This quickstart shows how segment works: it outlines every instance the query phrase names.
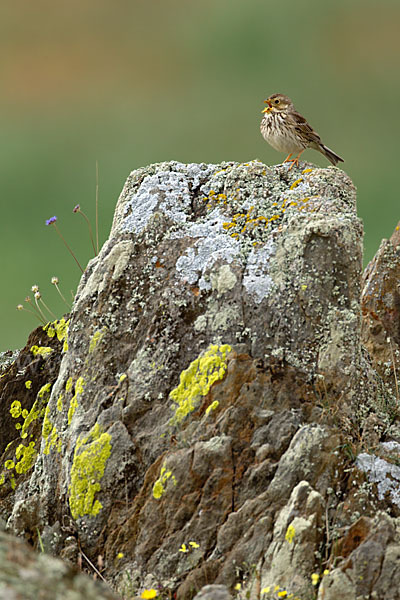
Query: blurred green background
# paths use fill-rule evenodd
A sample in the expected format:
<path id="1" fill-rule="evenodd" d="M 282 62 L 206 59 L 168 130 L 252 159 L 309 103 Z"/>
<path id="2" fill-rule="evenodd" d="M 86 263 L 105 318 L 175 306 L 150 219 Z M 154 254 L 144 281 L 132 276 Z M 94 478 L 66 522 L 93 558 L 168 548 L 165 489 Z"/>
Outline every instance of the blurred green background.
<path id="1" fill-rule="evenodd" d="M 99 166 L 100 241 L 108 236 L 116 201 L 129 171 L 152 162 L 174 159 L 184 162 L 246 161 L 257 158 L 271 165 L 285 158 L 271 149 L 258 132 L 264 97 L 278 91 L 288 94 L 328 146 L 345 158 L 344 168 L 358 187 L 358 209 L 365 226 L 365 262 L 371 259 L 383 237 L 390 236 L 400 216 L 397 209 L 398 167 L 396 158 L 399 122 L 400 1 L 337 0 L 333 1 L 309 0 L 280 2 L 268 0 L 71 0 L 3 0 L 0 9 L 0 64 L 1 74 L 0 115 L 1 273 L 0 350 L 22 346 L 37 323 L 30 314 L 15 309 L 38 283 L 45 301 L 58 316 L 65 310 L 50 279 L 55 274 L 65 295 L 72 295 L 81 274 L 52 227 L 45 227 L 45 219 L 57 214 L 59 227 L 84 266 L 92 254 L 83 218 L 71 212 L 77 202 L 94 222 L 96 160 Z M 305 158 L 324 167 L 328 162 L 315 151 L 306 151 Z"/>

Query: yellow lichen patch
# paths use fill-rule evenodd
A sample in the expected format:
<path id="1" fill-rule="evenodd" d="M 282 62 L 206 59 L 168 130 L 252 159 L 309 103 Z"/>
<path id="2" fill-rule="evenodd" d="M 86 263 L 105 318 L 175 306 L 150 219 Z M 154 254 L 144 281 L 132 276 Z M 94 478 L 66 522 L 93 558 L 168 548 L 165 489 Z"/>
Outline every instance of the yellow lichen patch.
<path id="1" fill-rule="evenodd" d="M 34 357 L 39 356 L 43 358 L 47 358 L 54 350 L 50 347 L 41 346 L 33 345 L 30 350 L 32 353 Z"/>
<path id="2" fill-rule="evenodd" d="M 206 415 L 209 415 L 210 412 L 215 410 L 219 405 L 219 401 L 213 401 L 211 405 L 208 406 L 205 412 L 206 412 Z"/>
<path id="3" fill-rule="evenodd" d="M 165 462 L 161 469 L 159 478 L 156 481 L 153 486 L 153 497 L 156 499 L 160 499 L 163 494 L 165 493 L 166 489 L 165 487 L 168 480 L 171 476 L 175 486 L 176 484 L 176 479 L 171 470 L 166 471 Z"/>
<path id="4" fill-rule="evenodd" d="M 172 407 L 175 413 L 171 420 L 171 424 L 176 425 L 180 423 L 186 416 L 194 410 L 200 397 L 207 395 L 212 385 L 217 381 L 221 380 L 225 375 L 227 364 L 226 358 L 231 349 L 229 345 L 225 344 L 220 346 L 216 345 L 211 345 L 205 353 L 190 364 L 188 368 L 181 373 L 179 385 L 169 394 L 174 403 Z"/>
<path id="5" fill-rule="evenodd" d="M 291 184 L 290 189 L 292 190 L 300 184 L 303 180 L 304 179 L 300 178 L 298 179 L 294 182 Z"/>
<path id="6" fill-rule="evenodd" d="M 20 401 L 16 400 L 17 401 L 13 401 L 10 408 L 10 413 L 13 418 L 19 418 L 22 412 L 21 404 Z"/>
<path id="7" fill-rule="evenodd" d="M 74 456 L 70 474 L 71 478 L 71 482 L 69 488 L 69 503 L 71 514 L 74 519 L 87 515 L 94 516 L 98 514 L 102 507 L 102 505 L 98 499 L 95 499 L 96 494 L 101 490 L 100 482 L 104 474 L 105 467 L 108 459 L 111 453 L 111 435 L 103 431 L 97 422 L 87 436 L 78 438 L 74 452 Z"/>
<path id="8" fill-rule="evenodd" d="M 43 452 L 47 456 L 50 452 L 51 448 L 55 447 L 59 453 L 61 450 L 61 443 L 56 426 L 52 424 L 48 417 L 48 406 L 46 409 L 42 432 L 42 436 L 46 443 Z"/>
<path id="9" fill-rule="evenodd" d="M 31 389 L 32 385 L 32 381 L 31 380 L 27 380 L 25 383 L 26 390 L 27 389 Z"/>
<path id="10" fill-rule="evenodd" d="M 60 394 L 57 400 L 57 408 L 58 412 L 62 412 L 63 408 L 63 401 L 62 403 L 63 398 L 63 394 Z"/>
<path id="11" fill-rule="evenodd" d="M 78 405 L 78 397 L 83 394 L 84 386 L 85 386 L 85 382 L 83 377 L 79 377 L 76 382 L 75 387 L 75 391 L 74 395 L 71 400 L 68 412 L 68 424 L 70 424 L 73 416 Z"/>
<path id="12" fill-rule="evenodd" d="M 46 396 L 49 397 L 49 393 L 51 388 L 51 383 L 47 383 L 42 386 L 38 393 L 38 397 L 41 399 L 45 398 Z"/>
<path id="13" fill-rule="evenodd" d="M 52 321 L 54 322 L 49 323 L 42 328 L 47 333 L 48 337 L 52 338 L 56 335 L 58 340 L 60 342 L 66 339 L 68 330 L 69 322 L 62 318 L 63 319 Z"/>
<path id="14" fill-rule="evenodd" d="M 18 461 L 15 466 L 15 469 L 17 473 L 21 474 L 26 472 L 32 468 L 36 460 L 37 455 L 37 451 L 35 449 L 35 442 L 31 441 L 28 446 L 21 444 L 17 447 L 15 455 Z"/>
<path id="15" fill-rule="evenodd" d="M 72 388 L 73 384 L 73 380 L 72 377 L 69 377 L 66 383 L 65 388 L 66 392 L 69 392 Z"/>
<path id="16" fill-rule="evenodd" d="M 49 383 L 43 386 L 39 391 L 36 399 L 31 409 L 25 418 L 21 431 L 21 438 L 25 439 L 28 435 L 28 429 L 32 422 L 44 416 L 47 403 L 49 399 L 50 395 L 51 384 Z"/>
<path id="17" fill-rule="evenodd" d="M 295 527 L 294 529 L 293 525 L 289 525 L 286 532 L 285 537 L 285 539 L 290 545 L 293 541 L 295 536 Z"/>
<path id="18" fill-rule="evenodd" d="M 90 341 L 89 348 L 89 354 L 91 354 L 95 349 L 98 344 L 102 339 L 104 336 L 106 332 L 106 328 L 105 327 L 100 330 L 96 331 L 93 335 Z"/>

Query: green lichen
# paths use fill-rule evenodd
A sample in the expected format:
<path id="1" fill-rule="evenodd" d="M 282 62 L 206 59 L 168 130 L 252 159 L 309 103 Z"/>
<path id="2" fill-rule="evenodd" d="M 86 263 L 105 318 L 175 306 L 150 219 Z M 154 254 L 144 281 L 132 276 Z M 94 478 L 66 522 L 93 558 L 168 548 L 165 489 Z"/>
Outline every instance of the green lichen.
<path id="1" fill-rule="evenodd" d="M 185 417 L 195 409 L 200 397 L 207 395 L 212 385 L 217 381 L 221 380 L 225 375 L 227 364 L 226 358 L 231 349 L 230 345 L 226 344 L 221 346 L 215 345 L 210 345 L 207 351 L 201 356 L 193 361 L 188 368 L 181 373 L 179 386 L 170 392 L 170 397 L 174 403 L 171 408 L 175 411 L 170 423 L 174 426 L 181 423 Z"/>
<path id="2" fill-rule="evenodd" d="M 46 383 L 48 384 L 43 385 L 37 394 L 37 398 L 34 403 L 31 409 L 24 419 L 21 431 L 21 438 L 25 439 L 28 435 L 28 429 L 32 422 L 40 418 L 44 417 L 47 403 L 50 397 L 51 383 Z M 25 411 L 24 410 L 22 414 L 23 416 Z"/>
<path id="3" fill-rule="evenodd" d="M 95 349 L 97 345 L 102 339 L 104 336 L 107 328 L 103 328 L 103 329 L 96 331 L 93 335 L 90 341 L 89 348 L 89 354 L 91 354 Z"/>
<path id="4" fill-rule="evenodd" d="M 50 394 L 49 394 L 51 387 L 51 383 L 46 383 L 48 384 L 44 384 L 40 389 L 38 393 L 38 397 L 41 399 L 44 399 L 47 395 L 47 399 L 48 399 Z"/>
<path id="5" fill-rule="evenodd" d="M 83 377 L 79 377 L 76 382 L 75 387 L 75 392 L 70 402 L 68 413 L 68 426 L 71 422 L 73 416 L 78 405 L 78 397 L 83 394 L 84 386 L 85 386 L 85 382 Z M 69 381 L 69 379 L 66 386 L 66 390 Z"/>
<path id="6" fill-rule="evenodd" d="M 17 447 L 15 455 L 18 461 L 15 466 L 16 472 L 20 474 L 24 473 L 31 469 L 35 463 L 37 455 L 37 451 L 35 449 L 35 442 L 31 441 L 28 446 L 21 444 Z"/>
<path id="7" fill-rule="evenodd" d="M 42 328 L 47 333 L 48 337 L 53 338 L 56 334 L 58 341 L 64 341 L 67 337 L 69 322 L 62 318 L 63 319 L 52 321 L 54 322 L 49 323 Z"/>
<path id="8" fill-rule="evenodd" d="M 155 499 L 160 499 L 166 490 L 166 483 L 171 476 L 171 479 L 176 486 L 176 479 L 171 470 L 166 471 L 165 462 L 161 469 L 159 478 L 156 481 L 153 486 L 152 494 Z"/>
<path id="9" fill-rule="evenodd" d="M 53 425 L 47 416 L 47 408 L 43 425 L 42 437 L 45 439 L 45 446 L 43 452 L 46 455 L 48 455 L 53 447 L 56 448 L 57 452 L 60 453 L 62 448 L 62 443 L 57 430 L 56 425 Z M 45 422 L 47 418 L 47 423 Z"/>
<path id="10" fill-rule="evenodd" d="M 108 459 L 111 453 L 111 435 L 103 431 L 97 422 L 86 437 L 79 437 L 75 448 L 73 462 L 71 470 L 71 483 L 69 487 L 69 503 L 71 514 L 74 519 L 87 515 L 96 516 L 103 506 L 98 499 L 95 499 L 96 494 L 101 490 L 100 482 L 104 474 L 105 467 Z"/>
<path id="11" fill-rule="evenodd" d="M 20 401 L 16 400 L 17 401 L 13 401 L 10 408 L 10 413 L 13 418 L 17 418 L 21 415 L 22 411 L 21 405 Z"/>
<path id="12" fill-rule="evenodd" d="M 43 358 L 47 358 L 54 350 L 50 347 L 41 346 L 33 345 L 30 350 L 32 353 L 34 357 L 39 356 Z"/>
<path id="13" fill-rule="evenodd" d="M 50 434 L 53 426 L 51 422 L 48 417 L 50 410 L 49 406 L 48 405 L 45 410 L 43 423 L 42 430 L 42 436 L 45 440 Z"/>

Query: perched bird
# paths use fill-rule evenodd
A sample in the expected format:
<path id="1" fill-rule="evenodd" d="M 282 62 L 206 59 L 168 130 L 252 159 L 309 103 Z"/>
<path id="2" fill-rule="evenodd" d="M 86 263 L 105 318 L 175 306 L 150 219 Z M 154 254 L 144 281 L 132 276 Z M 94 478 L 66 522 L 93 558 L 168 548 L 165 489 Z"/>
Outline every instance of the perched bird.
<path id="1" fill-rule="evenodd" d="M 290 170 L 295 163 L 298 166 L 300 154 L 307 148 L 312 148 L 321 152 L 333 165 L 345 161 L 339 156 L 323 144 L 319 135 L 315 132 L 302 115 L 297 112 L 290 98 L 282 94 L 272 94 L 265 102 L 268 106 L 262 111 L 264 115 L 262 119 L 260 127 L 261 133 L 264 138 L 275 150 L 288 153 L 288 155 L 284 162 L 291 162 Z M 294 153 L 298 153 L 295 158 L 291 158 Z"/>

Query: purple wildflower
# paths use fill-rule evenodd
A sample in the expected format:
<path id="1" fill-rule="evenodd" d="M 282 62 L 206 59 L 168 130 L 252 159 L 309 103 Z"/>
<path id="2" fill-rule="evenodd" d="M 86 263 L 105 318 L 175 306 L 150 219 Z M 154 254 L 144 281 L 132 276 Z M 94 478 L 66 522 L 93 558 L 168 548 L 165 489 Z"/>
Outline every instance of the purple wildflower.
<path id="1" fill-rule="evenodd" d="M 45 223 L 47 226 L 52 224 L 56 222 L 58 217 L 54 216 L 52 217 L 45 221 L 47 222 Z"/>
<path id="2" fill-rule="evenodd" d="M 78 204 L 74 207 L 73 212 L 75 213 L 79 211 L 80 209 L 80 205 Z"/>

